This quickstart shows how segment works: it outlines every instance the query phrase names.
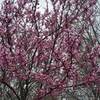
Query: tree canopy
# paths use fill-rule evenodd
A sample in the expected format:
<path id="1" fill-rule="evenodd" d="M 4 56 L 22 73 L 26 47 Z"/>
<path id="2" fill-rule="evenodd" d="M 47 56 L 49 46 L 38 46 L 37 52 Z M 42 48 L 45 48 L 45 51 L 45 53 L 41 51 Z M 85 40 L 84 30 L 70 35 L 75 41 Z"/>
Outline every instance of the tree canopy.
<path id="1" fill-rule="evenodd" d="M 75 98 L 75 94 L 78 90 L 83 89 L 87 92 L 92 95 L 95 100 L 99 100 L 100 98 L 99 92 L 100 92 L 100 46 L 99 41 L 97 38 L 96 32 L 94 27 L 95 21 L 95 14 L 96 0 L 44 0 L 46 6 L 44 12 L 39 10 L 40 4 L 40 0 L 4 0 L 1 5 L 0 14 L 0 86 L 0 90 L 1 100 L 13 100 L 58 100 L 57 96 L 58 97 L 64 94 L 72 93 L 69 95 L 73 95 L 74 100 L 81 100 L 77 95 Z M 49 8 L 49 5 L 51 5 L 52 9 Z"/>

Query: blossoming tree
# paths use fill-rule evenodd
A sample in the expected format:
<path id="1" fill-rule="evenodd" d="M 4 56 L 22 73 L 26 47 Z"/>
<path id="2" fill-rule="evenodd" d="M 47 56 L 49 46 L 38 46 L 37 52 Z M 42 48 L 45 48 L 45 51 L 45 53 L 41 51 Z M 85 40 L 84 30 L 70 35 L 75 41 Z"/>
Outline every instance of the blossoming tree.
<path id="1" fill-rule="evenodd" d="M 1 6 L 0 13 L 0 86 L 0 92 L 1 98 L 5 98 L 5 100 L 58 100 L 56 96 L 59 96 L 67 90 L 72 89 L 70 90 L 74 91 L 79 87 L 95 87 L 96 94 L 100 94 L 99 93 L 99 88 L 100 78 L 98 74 L 100 71 L 99 67 L 100 51 L 100 46 L 95 36 L 91 30 L 95 21 L 94 18 L 94 11 L 96 3 L 96 0 L 44 0 L 45 4 L 46 4 L 45 11 L 43 12 L 39 10 L 40 4 L 40 0 L 4 0 Z M 49 8 L 49 4 L 50 5 L 52 9 Z M 97 95 L 96 98 L 100 98 Z"/>

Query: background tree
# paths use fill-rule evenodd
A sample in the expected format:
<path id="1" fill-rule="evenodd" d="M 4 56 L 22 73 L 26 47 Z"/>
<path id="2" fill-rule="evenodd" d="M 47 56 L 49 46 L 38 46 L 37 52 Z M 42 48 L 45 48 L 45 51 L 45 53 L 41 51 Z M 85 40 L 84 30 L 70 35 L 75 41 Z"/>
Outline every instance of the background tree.
<path id="1" fill-rule="evenodd" d="M 79 96 L 79 92 L 84 93 L 83 89 L 89 92 L 89 95 L 93 97 L 92 99 L 98 100 L 100 97 L 99 95 L 100 89 L 99 90 L 100 76 L 97 74 L 100 73 L 99 61 L 100 57 L 100 48 L 98 40 L 95 35 L 93 26 L 95 22 L 94 14 L 96 5 L 96 0 L 45 0 L 46 6 L 45 11 L 41 12 L 39 9 L 40 1 L 38 0 L 6 0 L 1 4 L 0 17 L 0 85 L 1 83 L 0 89 L 1 99 L 4 100 L 57 100 L 61 97 L 71 95 L 75 100 L 80 100 Z M 51 9 L 49 9 L 49 3 L 51 3 Z M 92 88 L 92 93 L 91 91 Z"/>

